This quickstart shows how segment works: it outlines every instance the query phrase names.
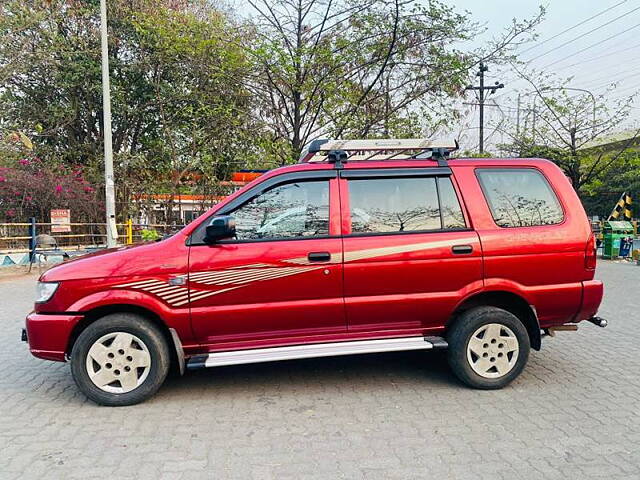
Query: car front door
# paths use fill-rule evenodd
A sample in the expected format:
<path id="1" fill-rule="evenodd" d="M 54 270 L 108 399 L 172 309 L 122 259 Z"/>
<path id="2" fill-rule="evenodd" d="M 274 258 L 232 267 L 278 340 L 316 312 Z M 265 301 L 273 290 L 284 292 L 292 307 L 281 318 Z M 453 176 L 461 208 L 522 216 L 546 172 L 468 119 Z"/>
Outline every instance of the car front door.
<path id="1" fill-rule="evenodd" d="M 342 267 L 342 244 L 339 233 L 339 198 L 336 174 L 333 169 L 289 174 L 272 177 L 239 197 L 216 213 L 234 216 L 237 238 L 206 244 L 196 233 L 191 243 L 188 278 L 192 324 L 195 336 L 203 343 L 221 345 L 225 342 L 253 342 L 257 345 L 283 341 L 304 335 L 318 335 L 343 332 L 347 329 L 344 313 Z"/>
<path id="2" fill-rule="evenodd" d="M 349 331 L 411 330 L 426 332 L 440 328 L 445 324 L 456 304 L 466 294 L 480 289 L 482 285 L 482 254 L 478 235 L 471 228 L 460 202 L 448 168 L 405 169 L 345 169 L 341 174 L 342 210 L 350 213 L 343 225 L 344 239 L 344 281 L 346 313 Z"/>

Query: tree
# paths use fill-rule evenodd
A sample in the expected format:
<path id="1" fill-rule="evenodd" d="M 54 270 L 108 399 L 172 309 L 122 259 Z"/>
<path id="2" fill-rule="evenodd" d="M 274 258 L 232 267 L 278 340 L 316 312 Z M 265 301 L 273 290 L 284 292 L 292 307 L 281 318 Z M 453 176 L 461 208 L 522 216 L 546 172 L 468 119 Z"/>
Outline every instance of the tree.
<path id="1" fill-rule="evenodd" d="M 70 208 L 73 212 L 75 222 L 91 222 L 100 214 L 104 215 L 104 206 L 97 196 L 95 186 L 85 178 L 81 167 L 73 170 L 61 166 L 55 169 L 43 168 L 42 160 L 32 155 L 27 155 L 22 158 L 12 167 L 0 167 L 0 221 L 7 222 L 22 220 L 33 217 L 48 221 L 51 210 L 57 208 Z"/>
<path id="2" fill-rule="evenodd" d="M 621 98 L 615 101 L 609 98 L 616 85 L 596 96 L 591 91 L 569 87 L 570 79 L 559 81 L 548 75 L 522 72 L 518 70 L 519 75 L 530 84 L 531 106 L 524 111 L 524 128 L 519 130 L 516 126 L 508 127 L 501 130 L 509 136 L 510 144 L 502 147 L 514 155 L 524 157 L 543 157 L 554 161 L 567 175 L 578 193 L 582 193 L 586 186 L 594 182 L 602 180 L 611 169 L 622 162 L 624 152 L 640 138 L 640 130 L 634 132 L 627 138 L 619 143 L 616 149 L 598 148 L 598 144 L 607 143 L 607 137 L 611 135 L 629 115 L 631 103 L 635 95 Z"/>
<path id="3" fill-rule="evenodd" d="M 604 154 L 604 158 L 610 158 L 610 155 L 619 155 L 608 167 L 603 174 L 583 186 L 582 193 L 582 199 L 586 209 L 591 214 L 606 218 L 610 213 L 623 192 L 630 194 L 633 200 L 632 211 L 635 217 L 640 217 L 640 211 L 637 207 L 640 203 L 640 153 L 637 148 L 640 143 L 637 138 L 633 145 L 626 148 L 619 154 L 621 146 L 616 144 L 613 151 L 608 154 Z M 622 140 L 623 146 L 629 139 Z"/>
<path id="4" fill-rule="evenodd" d="M 206 173 L 211 183 L 239 165 L 250 164 L 258 157 L 262 140 L 245 80 L 250 65 L 240 44 L 238 29 L 231 18 L 205 1 L 178 2 L 169 0 L 109 0 L 109 39 L 112 93 L 114 155 L 120 213 L 131 213 L 131 195 L 138 193 L 171 193 L 168 212 L 172 212 L 173 197 L 181 190 L 180 180 L 186 171 L 196 170 Z M 0 136 L 15 131 L 23 132 L 33 140 L 35 154 L 42 160 L 43 168 L 82 166 L 89 176 L 98 183 L 102 177 L 102 120 L 98 4 L 97 0 L 52 0 L 48 2 L 8 0 L 0 6 Z"/>
<path id="5" fill-rule="evenodd" d="M 325 134 L 335 137 L 394 136 L 420 135 L 427 128 L 433 129 L 455 118 L 455 113 L 444 101 L 461 94 L 467 82 L 469 70 L 482 59 L 504 56 L 510 46 L 533 28 L 541 18 L 543 11 L 533 19 L 522 23 L 515 22 L 499 39 L 471 52 L 463 52 L 454 46 L 480 32 L 467 13 L 461 14 L 436 0 L 428 2 L 390 0 L 357 2 L 350 0 L 248 0 L 256 14 L 252 40 L 257 46 L 251 49 L 256 75 L 252 78 L 251 89 L 260 100 L 264 120 L 271 129 L 274 143 L 284 146 L 279 153 L 283 162 L 297 159 L 303 147 L 309 140 Z"/>

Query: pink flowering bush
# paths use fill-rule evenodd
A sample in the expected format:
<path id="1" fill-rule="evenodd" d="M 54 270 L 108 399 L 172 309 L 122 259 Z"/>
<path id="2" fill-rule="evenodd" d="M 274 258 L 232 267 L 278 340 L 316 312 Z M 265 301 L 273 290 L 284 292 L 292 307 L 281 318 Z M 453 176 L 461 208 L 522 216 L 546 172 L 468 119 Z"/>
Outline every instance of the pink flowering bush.
<path id="1" fill-rule="evenodd" d="M 37 157 L 26 157 L 15 162 L 10 166 L 0 167 L 0 222 L 26 222 L 30 216 L 36 217 L 39 222 L 49 222 L 51 209 L 67 208 L 71 210 L 72 222 L 90 222 L 102 217 L 104 207 L 99 200 L 95 187 L 84 177 L 82 168 L 51 167 Z"/>

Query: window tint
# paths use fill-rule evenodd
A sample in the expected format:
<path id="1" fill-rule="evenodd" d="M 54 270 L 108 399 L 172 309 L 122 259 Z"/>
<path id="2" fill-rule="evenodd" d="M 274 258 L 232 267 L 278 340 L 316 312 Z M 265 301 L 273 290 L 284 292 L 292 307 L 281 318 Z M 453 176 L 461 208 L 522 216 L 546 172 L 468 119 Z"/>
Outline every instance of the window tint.
<path id="1" fill-rule="evenodd" d="M 555 195 L 544 176 L 535 169 L 477 169 L 476 173 L 496 224 L 502 227 L 513 227 L 557 224 L 563 221 L 563 212 Z"/>
<path id="2" fill-rule="evenodd" d="M 443 229 L 466 228 L 464 217 L 456 194 L 450 178 L 439 178 L 438 183 L 440 199 L 440 204 L 442 213 Z"/>
<path id="3" fill-rule="evenodd" d="M 432 177 L 412 178 L 356 179 L 349 181 L 350 206 L 351 210 L 352 233 L 381 233 L 411 231 L 436 230 L 443 228 L 440 212 L 436 180 L 448 187 L 446 205 L 443 201 L 443 217 L 447 209 L 445 228 L 455 228 L 464 227 L 464 222 L 460 208 L 449 179 L 438 179 Z"/>
<path id="4" fill-rule="evenodd" d="M 262 194 L 240 207 L 232 213 L 236 221 L 237 240 L 258 239 L 310 237 L 315 236 L 328 235 L 329 215 L 329 181 L 318 181 L 291 183 L 278 186 Z"/>

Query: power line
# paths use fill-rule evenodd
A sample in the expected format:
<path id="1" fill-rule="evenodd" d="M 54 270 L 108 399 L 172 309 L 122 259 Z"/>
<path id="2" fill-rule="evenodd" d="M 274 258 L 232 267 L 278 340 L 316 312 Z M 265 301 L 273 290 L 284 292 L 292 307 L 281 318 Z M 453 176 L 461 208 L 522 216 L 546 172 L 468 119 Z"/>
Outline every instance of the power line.
<path id="1" fill-rule="evenodd" d="M 621 82 L 630 78 L 640 75 L 640 69 L 638 69 L 639 65 L 635 65 L 634 68 L 630 68 L 619 72 L 610 73 L 604 76 L 597 76 L 593 78 L 580 76 L 580 80 L 585 80 L 587 81 L 576 85 L 585 88 L 595 89 L 615 83 Z M 617 78 L 609 82 L 598 84 L 597 82 L 603 81 L 616 75 L 624 75 L 629 73 L 630 75 L 621 78 Z M 525 96 L 536 92 L 533 90 L 529 90 L 521 91 L 522 90 L 515 89 Z M 496 100 L 500 99 L 509 93 L 506 93 L 495 97 Z M 506 82 L 515 81 L 512 77 L 508 77 Z M 640 44 L 633 46 L 635 47 L 640 46 Z M 573 65 L 576 65 L 583 62 L 579 62 Z M 593 60 L 597 59 L 596 56 Z M 638 88 L 640 91 L 640 86 Z"/>
<path id="2" fill-rule="evenodd" d="M 615 73 L 610 73 L 607 75 L 594 78 L 583 84 L 582 83 L 579 85 L 586 86 L 593 86 L 593 88 L 597 88 L 602 85 L 608 85 L 612 83 L 620 82 L 626 79 L 631 78 L 640 74 L 640 71 L 637 66 L 634 68 Z M 604 84 L 599 84 L 594 87 L 595 83 L 600 82 L 603 80 L 610 79 L 617 76 L 628 74 L 630 75 L 621 78 L 617 78 Z"/>
<path id="3" fill-rule="evenodd" d="M 594 19 L 627 2 L 629 0 L 624 0 L 612 6 L 566 29 L 551 37 L 528 48 L 519 53 L 522 54 L 539 47 L 560 36 Z"/>
<path id="4" fill-rule="evenodd" d="M 551 49 L 539 55 L 528 60 L 527 63 L 531 63 L 531 62 L 563 47 L 578 40 L 599 30 L 624 17 L 640 9 L 640 7 L 636 7 L 630 11 L 623 14 L 601 25 L 594 29 L 584 33 L 567 41 L 562 44 Z"/>
<path id="5" fill-rule="evenodd" d="M 573 26 L 568 28 L 548 39 L 527 49 L 522 53 L 526 52 L 543 44 L 593 19 L 609 11 L 626 2 L 627 0 L 626 0 L 606 9 L 591 17 Z M 608 56 L 627 51 L 640 46 L 640 43 L 635 45 L 594 57 L 562 67 L 556 70 L 561 70 L 607 57 Z M 584 51 L 599 45 L 628 31 L 636 27 L 635 26 L 617 34 L 583 49 L 576 53 L 548 65 L 547 66 L 553 65 Z M 576 40 L 593 32 L 620 18 L 625 16 L 640 8 L 639 7 L 616 18 L 599 27 L 557 47 L 553 50 L 560 48 L 570 42 Z M 551 51 L 551 50 L 526 62 L 527 64 Z M 514 81 L 514 77 L 510 75 L 504 82 Z M 507 69 L 506 71 L 513 70 L 513 67 Z M 622 43 L 618 41 L 615 45 Z"/>
<path id="6" fill-rule="evenodd" d="M 556 70 L 558 71 L 563 70 L 571 67 L 594 61 L 613 55 L 627 51 L 635 48 L 640 47 L 640 43 L 639 43 L 632 46 L 622 49 L 614 51 L 594 57 L 562 67 Z"/>
<path id="7" fill-rule="evenodd" d="M 640 92 L 640 87 L 637 85 L 632 85 L 634 86 L 627 87 L 620 90 L 614 93 L 620 93 L 635 89 L 636 93 L 632 94 L 620 95 L 619 96 L 610 98 L 609 100 L 617 100 L 635 95 L 639 90 Z"/>
<path id="8" fill-rule="evenodd" d="M 572 67 L 588 63 L 595 61 L 614 55 L 640 47 L 640 43 L 625 48 L 613 51 L 584 60 L 578 62 L 555 69 L 556 72 Z M 505 80 L 505 82 L 511 82 L 516 81 L 521 79 L 512 76 L 508 76 Z M 514 69 L 512 67 L 506 70 L 509 71 Z M 504 95 L 502 95 L 495 98 L 499 98 Z"/>
<path id="9" fill-rule="evenodd" d="M 544 70 L 556 64 L 573 57 L 587 50 L 606 42 L 640 26 L 640 24 L 637 24 L 623 31 L 613 35 L 601 41 L 595 43 L 576 52 L 551 63 L 547 65 L 542 68 Z M 640 7 L 637 8 L 640 9 Z"/>

